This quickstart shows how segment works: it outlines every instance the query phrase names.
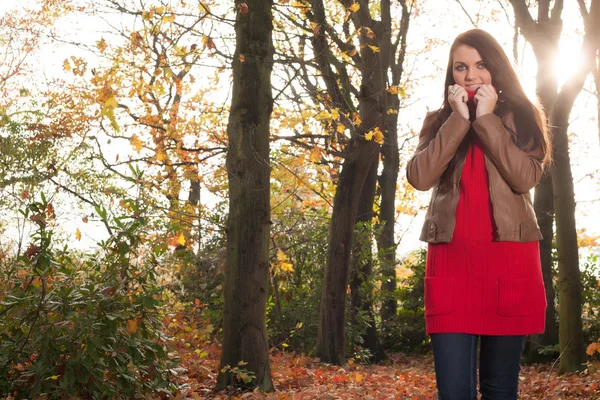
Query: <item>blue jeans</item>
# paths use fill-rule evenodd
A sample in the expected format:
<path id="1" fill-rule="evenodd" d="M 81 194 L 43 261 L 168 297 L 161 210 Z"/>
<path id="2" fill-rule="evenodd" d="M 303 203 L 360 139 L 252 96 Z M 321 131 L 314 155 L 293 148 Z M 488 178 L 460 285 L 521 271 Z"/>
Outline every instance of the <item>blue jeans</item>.
<path id="1" fill-rule="evenodd" d="M 477 400 L 477 347 L 481 337 L 479 368 L 480 391 L 482 395 L 482 400 L 510 400 L 517 399 L 518 389 L 518 380 L 521 357 L 523 352 L 525 336 L 497 336 L 477 335 L 458 333 L 439 333 L 431 334 L 438 395 L 438 400 Z"/>

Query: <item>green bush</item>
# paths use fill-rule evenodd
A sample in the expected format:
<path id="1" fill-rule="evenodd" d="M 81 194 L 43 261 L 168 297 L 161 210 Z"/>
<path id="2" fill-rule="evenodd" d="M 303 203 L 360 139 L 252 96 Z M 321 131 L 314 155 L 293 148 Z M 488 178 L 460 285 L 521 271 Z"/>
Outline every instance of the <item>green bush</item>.
<path id="1" fill-rule="evenodd" d="M 171 369 L 174 365 L 160 330 L 161 296 L 155 281 L 156 258 L 161 250 L 147 249 L 141 238 L 147 222 L 135 202 L 127 202 L 133 216 L 108 220 L 106 210 L 96 210 L 111 233 L 109 239 L 101 243 L 98 252 L 76 258 L 66 247 L 57 251 L 52 245 L 53 208 L 43 197 L 41 202 L 31 204 L 22 214 L 38 225 L 29 248 L 0 273 L 0 394 L 11 394 L 17 398 L 32 398 L 43 395 L 51 399 L 66 398 L 121 399 L 144 393 L 171 393 L 176 388 L 169 381 Z"/>
<path id="2" fill-rule="evenodd" d="M 429 348 L 429 340 L 425 333 L 424 302 L 424 279 L 426 263 L 426 250 L 422 249 L 415 252 L 402 263 L 412 271 L 411 275 L 399 280 L 396 295 L 399 303 L 397 316 L 383 323 L 381 331 L 381 342 L 385 349 L 411 354 L 418 354 L 425 353 Z"/>
<path id="3" fill-rule="evenodd" d="M 317 329 L 323 277 L 327 252 L 328 217 L 321 211 L 314 211 L 314 214 L 306 213 L 298 220 L 294 220 L 294 215 L 279 219 L 274 218 L 273 239 L 274 245 L 271 250 L 271 285 L 267 308 L 267 327 L 271 346 L 303 353 L 310 353 L 316 346 Z"/>
<path id="4" fill-rule="evenodd" d="M 583 291 L 583 308 L 582 317 L 584 338 L 586 343 L 596 342 L 600 337 L 600 264 L 597 255 L 591 255 L 583 261 L 581 268 L 581 276 Z"/>

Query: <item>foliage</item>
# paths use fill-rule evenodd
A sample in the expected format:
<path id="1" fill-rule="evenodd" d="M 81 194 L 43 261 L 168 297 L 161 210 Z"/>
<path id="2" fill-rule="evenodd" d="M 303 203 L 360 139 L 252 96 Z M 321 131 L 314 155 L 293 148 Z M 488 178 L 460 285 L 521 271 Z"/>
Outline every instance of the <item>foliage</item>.
<path id="1" fill-rule="evenodd" d="M 31 398 L 44 395 L 50 398 L 130 398 L 137 393 L 170 393 L 175 387 L 169 381 L 174 359 L 168 354 L 158 317 L 161 311 L 160 290 L 156 283 L 155 269 L 161 249 L 147 249 L 142 241 L 147 220 L 138 204 L 130 200 L 131 217 L 115 217 L 109 220 L 105 210 L 98 208 L 97 213 L 112 233 L 109 239 L 100 243 L 98 252 L 77 257 L 66 248 L 53 249 L 54 206 L 42 196 L 41 202 L 32 203 L 21 213 L 37 225 L 28 249 L 0 272 L 2 276 L 0 289 L 0 393 L 11 393 L 19 397 Z"/>
<path id="2" fill-rule="evenodd" d="M 581 278 L 582 282 L 584 303 L 582 317 L 583 323 L 584 343 L 592 343 L 600 339 L 600 264 L 597 255 L 591 255 L 582 263 L 581 270 Z M 600 360 L 600 350 L 595 355 Z"/>
<path id="3" fill-rule="evenodd" d="M 401 266 L 408 272 L 398 282 L 398 286 L 396 290 L 396 295 L 399 302 L 398 313 L 394 318 L 382 324 L 381 331 L 381 340 L 384 348 L 394 351 L 398 351 L 408 354 L 422 354 L 429 350 L 428 339 L 425 333 L 424 302 L 424 280 L 426 261 L 426 249 L 421 249 L 412 253 L 402 261 Z"/>
<path id="4" fill-rule="evenodd" d="M 224 229 L 227 217 L 226 202 L 220 202 L 204 214 L 205 223 L 202 228 L 202 234 L 207 236 L 202 239 L 196 252 L 190 247 L 182 247 L 178 249 L 166 260 L 169 264 L 170 273 L 175 279 L 166 285 L 184 302 L 203 304 L 203 312 L 208 324 L 214 327 L 219 326 L 222 319 L 223 297 L 225 251 L 226 238 Z"/>
<path id="5" fill-rule="evenodd" d="M 326 249 L 328 226 L 328 218 L 323 210 L 311 209 L 300 215 L 291 210 L 281 211 L 280 218 L 274 219 L 273 234 L 275 245 L 272 249 L 271 262 L 271 289 L 267 307 L 267 323 L 269 336 L 272 346 L 299 352 L 308 353 L 314 349 L 318 322 L 318 306 L 320 302 L 323 273 L 326 257 Z"/>

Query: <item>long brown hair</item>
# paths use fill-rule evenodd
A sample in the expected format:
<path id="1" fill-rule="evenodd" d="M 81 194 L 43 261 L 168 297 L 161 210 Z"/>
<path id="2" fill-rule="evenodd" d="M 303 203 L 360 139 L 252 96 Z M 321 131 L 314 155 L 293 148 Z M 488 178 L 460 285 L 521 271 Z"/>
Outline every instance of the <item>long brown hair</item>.
<path id="1" fill-rule="evenodd" d="M 552 156 L 551 142 L 547 126 L 546 116 L 541 106 L 533 103 L 529 100 L 524 91 L 517 75 L 510 61 L 500 45 L 489 33 L 480 29 L 472 29 L 461 34 L 457 37 L 451 47 L 444 86 L 444 103 L 438 115 L 438 122 L 440 126 L 448 118 L 452 111 L 451 107 L 448 101 L 447 87 L 455 84 L 453 73 L 453 56 L 455 51 L 459 46 L 466 45 L 477 50 L 485 66 L 491 74 L 493 84 L 499 92 L 499 100 L 494 112 L 500 116 L 512 112 L 514 116 L 516 131 L 516 143 L 518 147 L 526 151 L 530 151 L 541 146 L 544 154 L 543 162 L 547 165 L 551 162 Z M 459 150 L 446 171 L 450 173 L 466 149 Z"/>

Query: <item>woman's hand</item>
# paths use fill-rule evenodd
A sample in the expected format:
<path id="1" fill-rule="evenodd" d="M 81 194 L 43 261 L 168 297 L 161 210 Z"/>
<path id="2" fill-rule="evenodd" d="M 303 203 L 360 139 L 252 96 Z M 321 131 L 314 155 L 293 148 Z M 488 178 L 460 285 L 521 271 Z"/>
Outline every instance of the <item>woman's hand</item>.
<path id="1" fill-rule="evenodd" d="M 458 85 L 450 85 L 448 88 L 448 100 L 451 107 L 453 111 L 458 113 L 468 120 L 469 118 L 469 112 L 467 104 L 468 98 L 467 92 L 462 86 Z"/>
<path id="2" fill-rule="evenodd" d="M 495 89 L 492 85 L 483 85 L 479 87 L 474 98 L 474 100 L 477 106 L 476 111 L 476 118 L 488 114 L 493 113 L 495 107 L 498 99 L 498 96 Z"/>

